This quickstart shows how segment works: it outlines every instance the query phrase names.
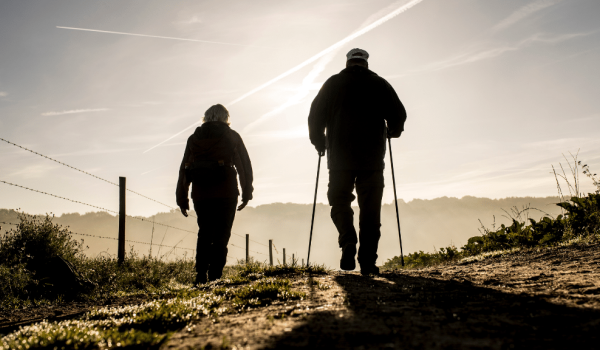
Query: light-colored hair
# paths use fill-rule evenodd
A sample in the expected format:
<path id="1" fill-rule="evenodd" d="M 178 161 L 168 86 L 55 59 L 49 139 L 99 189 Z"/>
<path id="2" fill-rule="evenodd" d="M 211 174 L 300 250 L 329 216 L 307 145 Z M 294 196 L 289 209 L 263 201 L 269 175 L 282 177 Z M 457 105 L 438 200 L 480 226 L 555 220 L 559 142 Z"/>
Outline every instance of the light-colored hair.
<path id="1" fill-rule="evenodd" d="M 216 104 L 207 109 L 205 113 L 203 118 L 203 122 L 218 121 L 223 122 L 230 125 L 230 120 L 229 122 L 230 116 L 228 110 L 224 106 L 220 104 Z"/>

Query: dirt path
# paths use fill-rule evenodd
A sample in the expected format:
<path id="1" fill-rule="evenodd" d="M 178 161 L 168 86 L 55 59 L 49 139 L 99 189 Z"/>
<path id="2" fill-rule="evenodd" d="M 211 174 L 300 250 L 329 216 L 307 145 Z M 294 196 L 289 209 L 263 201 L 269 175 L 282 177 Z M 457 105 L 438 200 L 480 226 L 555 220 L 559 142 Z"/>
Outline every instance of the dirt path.
<path id="1" fill-rule="evenodd" d="M 217 319 L 204 319 L 190 328 L 175 334 L 161 349 L 210 348 L 226 347 L 241 349 L 288 348 L 359 349 L 445 349 L 449 348 L 474 349 L 478 348 L 501 349 L 524 348 L 532 349 L 597 348 L 600 335 L 600 245 L 589 245 L 515 254 L 465 264 L 383 274 L 375 278 L 366 278 L 354 273 L 335 273 L 325 276 L 315 276 L 313 283 L 306 277 L 294 279 L 295 288 L 307 292 L 308 298 L 299 302 L 274 304 L 267 307 L 224 316 Z M 329 287 L 316 288 L 314 281 Z"/>

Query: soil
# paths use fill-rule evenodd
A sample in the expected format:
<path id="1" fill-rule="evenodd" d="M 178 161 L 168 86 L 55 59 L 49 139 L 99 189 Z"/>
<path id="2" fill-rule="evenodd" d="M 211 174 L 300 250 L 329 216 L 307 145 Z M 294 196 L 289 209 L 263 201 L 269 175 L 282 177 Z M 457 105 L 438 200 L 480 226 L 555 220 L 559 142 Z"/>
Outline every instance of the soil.
<path id="1" fill-rule="evenodd" d="M 223 315 L 219 318 L 205 318 L 190 327 L 175 334 L 161 349 L 235 348 L 240 349 L 302 349 L 450 349 L 500 349 L 525 348 L 532 349 L 597 348 L 600 335 L 600 244 L 527 251 L 465 264 L 453 264 L 415 270 L 386 272 L 376 277 L 364 277 L 357 273 L 336 272 L 325 276 L 298 276 L 294 278 L 295 289 L 305 291 L 309 297 L 299 302 L 276 303 L 269 306 L 236 314 Z M 314 280 L 331 287 L 327 290 L 315 287 Z"/>

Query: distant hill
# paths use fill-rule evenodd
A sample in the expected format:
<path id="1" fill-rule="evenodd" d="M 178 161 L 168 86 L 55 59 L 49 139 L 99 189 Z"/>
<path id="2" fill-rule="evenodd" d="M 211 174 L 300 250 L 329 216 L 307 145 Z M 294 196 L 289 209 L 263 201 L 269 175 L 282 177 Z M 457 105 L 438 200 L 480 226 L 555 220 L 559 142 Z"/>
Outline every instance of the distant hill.
<path id="1" fill-rule="evenodd" d="M 421 250 L 430 251 L 453 244 L 459 247 L 465 244 L 468 238 L 479 234 L 480 220 L 488 227 L 492 224 L 495 216 L 497 224 L 510 222 L 503 209 L 509 211 L 513 207 L 522 208 L 527 205 L 555 216 L 560 213 L 560 208 L 553 204 L 560 202 L 558 197 L 535 198 L 531 197 L 515 197 L 499 199 L 480 198 L 467 196 L 459 199 L 444 197 L 428 200 L 415 199 L 409 202 L 399 201 L 399 207 L 404 250 L 405 254 Z M 229 251 L 230 263 L 234 263 L 236 258 L 244 258 L 245 240 L 242 236 L 249 232 L 251 240 L 267 245 L 269 239 L 273 239 L 276 248 L 275 259 L 282 260 L 282 248 L 286 248 L 288 259 L 293 253 L 297 257 L 306 259 L 310 227 L 312 204 L 274 203 L 245 209 L 237 214 L 233 230 Z M 318 203 L 316 210 L 311 259 L 315 263 L 323 263 L 333 268 L 338 268 L 340 254 L 337 245 L 337 232 L 329 216 L 330 206 Z M 118 237 L 118 218 L 110 214 L 94 212 L 82 215 L 77 213 L 62 215 L 54 218 L 54 222 L 68 227 L 74 232 L 99 236 Z M 399 254 L 399 246 L 395 215 L 394 202 L 382 207 L 382 237 L 380 243 L 378 265 L 382 264 L 388 259 Z M 153 242 L 172 246 L 179 243 L 180 247 L 195 248 L 196 240 L 195 234 L 155 225 Z M 198 228 L 194 218 L 184 218 L 179 212 L 171 211 L 144 218 L 179 228 L 196 232 Z M 152 232 L 152 223 L 127 218 L 127 239 L 150 243 Z M 83 239 L 88 247 L 87 254 L 91 256 L 102 253 L 116 254 L 117 241 L 76 235 L 77 239 Z M 263 261 L 268 259 L 268 247 L 250 241 L 250 249 L 264 254 L 250 253 L 257 259 Z M 16 222 L 17 212 L 0 208 L 0 222 Z M 131 246 L 141 254 L 148 254 L 150 246 L 136 243 L 128 243 L 128 252 Z M 530 216 L 537 219 L 543 215 L 540 211 L 530 211 Z M 183 256 L 183 250 L 177 250 L 168 257 Z M 356 226 L 358 229 L 358 207 L 355 211 Z M 159 247 L 153 247 L 153 255 L 159 253 Z M 168 249 L 160 248 L 160 255 L 167 253 Z M 0 224 L 3 233 L 10 227 Z"/>

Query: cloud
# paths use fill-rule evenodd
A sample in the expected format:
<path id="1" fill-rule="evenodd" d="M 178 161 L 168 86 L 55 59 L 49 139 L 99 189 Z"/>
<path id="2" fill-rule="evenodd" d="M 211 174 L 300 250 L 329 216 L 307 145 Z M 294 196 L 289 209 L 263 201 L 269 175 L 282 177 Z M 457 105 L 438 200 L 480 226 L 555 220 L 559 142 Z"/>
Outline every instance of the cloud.
<path id="1" fill-rule="evenodd" d="M 562 1 L 563 0 L 539 0 L 522 7 L 517 10 L 510 15 L 495 26 L 493 27 L 492 31 L 499 31 L 508 28 L 516 23 L 521 21 L 537 12 L 554 5 Z"/>
<path id="2" fill-rule="evenodd" d="M 202 23 L 203 21 L 198 15 L 194 15 L 193 17 L 189 19 L 176 22 L 178 24 L 188 25 Z"/>
<path id="3" fill-rule="evenodd" d="M 507 45 L 493 48 L 477 49 L 471 49 L 461 54 L 459 54 L 445 60 L 433 63 L 417 71 L 436 71 L 483 60 L 490 59 L 500 56 L 508 52 L 516 51 L 528 47 L 537 43 L 552 44 L 556 44 L 576 38 L 586 36 L 591 34 L 594 32 L 589 32 L 585 33 L 577 33 L 554 36 L 550 36 L 541 33 L 535 34 L 513 45 Z"/>
<path id="4" fill-rule="evenodd" d="M 0 97 L 4 97 L 8 96 L 8 93 L 3 91 L 0 91 Z"/>
<path id="5" fill-rule="evenodd" d="M 41 115 L 44 116 L 56 116 L 70 114 L 78 114 L 83 113 L 100 112 L 107 111 L 110 109 L 104 108 L 99 108 L 97 109 L 82 109 L 70 110 L 66 110 L 55 112 L 54 111 L 42 113 Z"/>

